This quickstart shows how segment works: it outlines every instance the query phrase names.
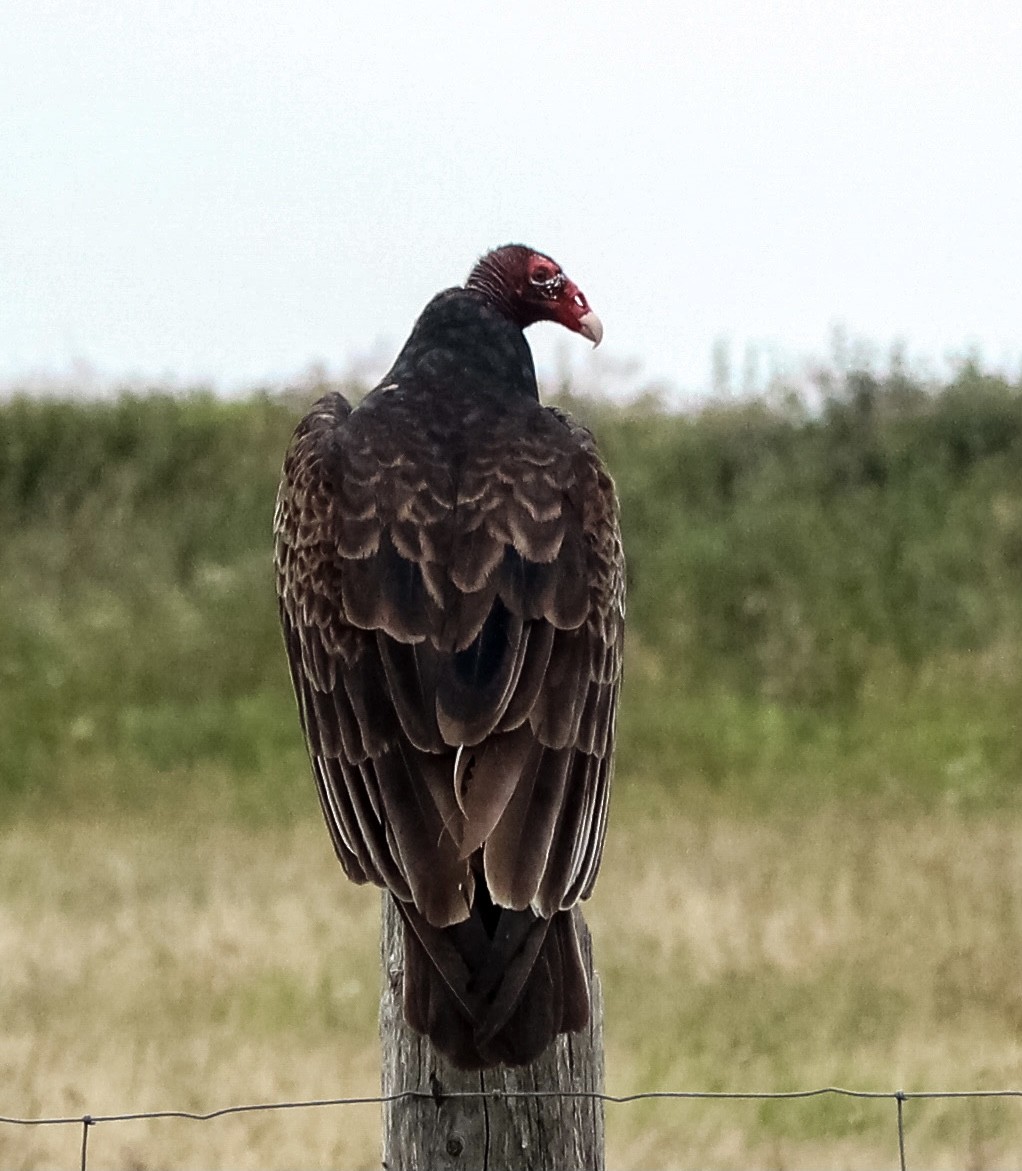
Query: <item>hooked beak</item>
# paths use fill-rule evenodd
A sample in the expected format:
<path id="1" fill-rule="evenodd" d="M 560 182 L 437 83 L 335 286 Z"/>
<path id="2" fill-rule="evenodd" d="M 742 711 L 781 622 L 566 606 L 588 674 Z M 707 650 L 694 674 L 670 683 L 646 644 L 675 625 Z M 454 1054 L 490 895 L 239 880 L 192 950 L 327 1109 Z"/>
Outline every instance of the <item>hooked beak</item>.
<path id="1" fill-rule="evenodd" d="M 593 343 L 595 349 L 603 338 L 603 326 L 598 316 L 590 310 L 578 319 L 577 327 L 579 332 Z"/>

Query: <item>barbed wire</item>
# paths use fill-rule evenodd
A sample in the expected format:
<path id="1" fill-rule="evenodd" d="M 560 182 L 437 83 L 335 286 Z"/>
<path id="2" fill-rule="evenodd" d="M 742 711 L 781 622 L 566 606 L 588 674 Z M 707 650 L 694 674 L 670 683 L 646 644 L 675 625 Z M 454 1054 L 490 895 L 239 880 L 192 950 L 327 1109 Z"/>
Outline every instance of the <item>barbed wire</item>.
<path id="1" fill-rule="evenodd" d="M 825 1086 L 811 1089 L 786 1091 L 711 1091 L 659 1090 L 620 1095 L 590 1090 L 510 1090 L 500 1089 L 434 1092 L 409 1090 L 391 1094 L 238 1104 L 204 1112 L 175 1109 L 40 1117 L 0 1116 L 0 1124 L 21 1127 L 78 1126 L 82 1128 L 80 1171 L 88 1171 L 88 1141 L 90 1129 L 98 1124 L 167 1119 L 207 1122 L 233 1115 L 315 1108 L 392 1104 L 403 1101 L 429 1101 L 435 1103 L 450 1099 L 500 1101 L 547 1099 L 586 1100 L 615 1105 L 654 1100 L 789 1101 L 831 1096 L 859 1099 L 894 1101 L 897 1108 L 897 1130 L 900 1171 L 907 1171 L 905 1148 L 904 1105 L 907 1101 L 924 1100 L 999 1099 L 1022 1098 L 1022 1089 L 943 1091 L 857 1090 L 834 1086 Z"/>

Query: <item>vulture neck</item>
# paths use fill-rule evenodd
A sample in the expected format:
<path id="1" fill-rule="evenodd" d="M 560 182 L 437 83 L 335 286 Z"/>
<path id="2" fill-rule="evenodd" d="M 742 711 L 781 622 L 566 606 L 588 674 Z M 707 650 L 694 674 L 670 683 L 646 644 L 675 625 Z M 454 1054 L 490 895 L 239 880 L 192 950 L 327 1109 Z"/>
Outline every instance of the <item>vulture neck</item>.
<path id="1" fill-rule="evenodd" d="M 522 328 L 532 322 L 523 320 L 516 300 L 512 298 L 509 287 L 509 274 L 496 253 L 491 253 L 480 259 L 466 281 L 466 288 L 478 292 L 492 305 L 510 321 Z"/>
<path id="2" fill-rule="evenodd" d="M 453 288 L 438 294 L 425 308 L 386 379 L 447 395 L 462 392 L 475 399 L 486 397 L 505 399 L 539 397 L 532 353 L 521 328 L 508 318 L 486 293 L 474 288 Z"/>

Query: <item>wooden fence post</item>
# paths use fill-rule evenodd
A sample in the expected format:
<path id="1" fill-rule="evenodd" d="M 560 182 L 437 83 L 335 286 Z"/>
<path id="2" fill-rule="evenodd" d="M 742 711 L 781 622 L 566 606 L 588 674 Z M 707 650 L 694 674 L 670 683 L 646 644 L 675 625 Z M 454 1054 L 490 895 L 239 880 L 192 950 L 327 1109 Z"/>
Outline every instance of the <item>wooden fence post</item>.
<path id="1" fill-rule="evenodd" d="M 404 1099 L 384 1105 L 383 1166 L 388 1171 L 476 1171 L 483 1168 L 499 1168 L 503 1171 L 604 1171 L 604 1110 L 600 1099 L 566 1097 L 504 1098 L 500 1092 L 562 1091 L 603 1092 L 602 994 L 593 965 L 591 939 L 577 907 L 574 911 L 584 962 L 591 989 L 591 1016 L 589 1028 L 577 1034 L 562 1035 L 530 1066 L 470 1073 L 458 1070 L 437 1053 L 427 1039 L 407 1028 L 402 1013 L 402 986 L 404 963 L 402 921 L 390 895 L 384 892 L 381 939 L 383 982 L 381 1003 L 382 1091 L 384 1096 L 415 1090 L 430 1097 Z M 485 1092 L 489 1097 L 463 1099 L 444 1096 L 459 1091 Z"/>

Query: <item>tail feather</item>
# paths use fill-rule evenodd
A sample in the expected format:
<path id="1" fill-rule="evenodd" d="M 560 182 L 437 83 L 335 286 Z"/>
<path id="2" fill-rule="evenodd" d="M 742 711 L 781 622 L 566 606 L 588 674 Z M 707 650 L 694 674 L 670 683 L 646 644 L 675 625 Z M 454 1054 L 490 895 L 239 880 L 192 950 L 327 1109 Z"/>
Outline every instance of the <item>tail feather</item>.
<path id="1" fill-rule="evenodd" d="M 404 1009 L 409 1026 L 429 1037 L 436 1048 L 461 1069 L 482 1069 L 499 1064 L 524 1065 L 536 1059 L 560 1033 L 582 1029 L 589 1020 L 589 993 L 572 911 L 559 911 L 548 921 L 533 912 L 488 908 L 484 899 L 477 899 L 468 921 L 443 929 L 432 927 L 409 903 L 397 902 L 405 924 Z"/>

